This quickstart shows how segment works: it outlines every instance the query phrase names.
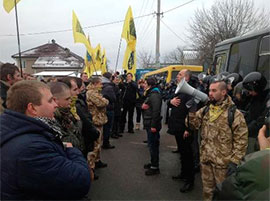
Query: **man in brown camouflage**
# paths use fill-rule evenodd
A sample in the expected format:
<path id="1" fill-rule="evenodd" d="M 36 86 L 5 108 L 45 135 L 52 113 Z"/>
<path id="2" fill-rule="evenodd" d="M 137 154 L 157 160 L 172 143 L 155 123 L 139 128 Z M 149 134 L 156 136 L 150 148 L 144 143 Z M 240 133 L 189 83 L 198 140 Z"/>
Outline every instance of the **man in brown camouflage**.
<path id="1" fill-rule="evenodd" d="M 228 109 L 234 104 L 231 99 L 227 94 L 226 85 L 224 81 L 218 81 L 211 83 L 209 90 L 209 106 L 205 106 L 195 113 L 189 113 L 189 125 L 197 129 L 201 128 L 201 135 L 202 139 L 201 143 L 200 154 L 201 169 L 203 188 L 203 200 L 212 200 L 213 191 L 217 183 L 219 183 L 223 181 L 228 173 L 239 164 L 240 160 L 245 155 L 248 141 L 248 130 L 242 113 L 236 109 L 234 116 L 234 120 L 231 127 L 229 126 L 228 119 Z M 209 107 L 209 111 L 204 112 L 205 107 Z"/>
<path id="2" fill-rule="evenodd" d="M 105 98 L 103 97 L 101 93 L 102 87 L 101 79 L 98 77 L 91 77 L 90 79 L 90 83 L 87 88 L 87 102 L 89 110 L 92 116 L 92 119 L 93 123 L 100 133 L 98 140 L 95 141 L 93 151 L 89 153 L 87 157 L 89 162 L 92 169 L 100 167 L 105 167 L 108 165 L 106 164 L 101 162 L 100 158 L 101 146 L 103 139 L 103 129 L 103 125 L 107 122 L 106 107 L 108 105 L 109 101 Z"/>

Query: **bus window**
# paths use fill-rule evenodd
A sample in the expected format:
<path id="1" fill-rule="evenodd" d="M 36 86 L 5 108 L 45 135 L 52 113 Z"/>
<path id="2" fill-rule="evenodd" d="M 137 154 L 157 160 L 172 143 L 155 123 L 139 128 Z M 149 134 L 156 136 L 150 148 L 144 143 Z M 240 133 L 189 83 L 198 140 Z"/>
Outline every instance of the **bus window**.
<path id="1" fill-rule="evenodd" d="M 264 37 L 263 37 L 261 41 L 260 48 L 259 57 L 258 68 L 257 70 L 261 73 L 268 79 L 269 79 L 270 73 L 269 71 L 270 67 L 270 51 L 269 47 L 270 39 L 269 41 L 270 37 L 269 35 Z"/>
<path id="2" fill-rule="evenodd" d="M 255 39 L 247 41 L 246 41 L 233 44 L 231 48 L 231 51 L 229 61 L 228 71 L 231 73 L 238 73 L 244 77 L 246 75 L 250 72 L 255 71 L 256 69 L 255 65 L 256 51 L 258 40 L 259 39 Z"/>
<path id="3" fill-rule="evenodd" d="M 261 41 L 260 48 L 260 56 L 266 54 L 268 54 L 269 56 L 270 52 L 270 46 L 269 48 L 270 40 L 270 35 L 263 37 Z"/>
<path id="4" fill-rule="evenodd" d="M 227 56 L 227 54 L 225 53 L 221 54 L 216 55 L 215 60 L 215 69 L 213 69 L 216 74 L 217 74 L 223 71 L 226 71 L 225 67 Z"/>

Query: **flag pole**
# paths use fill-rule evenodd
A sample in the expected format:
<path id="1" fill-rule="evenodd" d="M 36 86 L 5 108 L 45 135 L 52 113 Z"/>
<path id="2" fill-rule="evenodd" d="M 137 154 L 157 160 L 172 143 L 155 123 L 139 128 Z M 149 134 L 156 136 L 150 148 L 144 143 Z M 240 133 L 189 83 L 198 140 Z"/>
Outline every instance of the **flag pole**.
<path id="1" fill-rule="evenodd" d="M 115 69 L 115 73 L 117 70 L 118 63 L 120 51 L 122 39 L 122 36 L 120 39 L 118 51 L 116 63 Z"/>
<path id="2" fill-rule="evenodd" d="M 19 59 L 19 65 L 21 73 L 22 78 L 23 76 L 22 66 L 21 55 L 20 43 L 19 30 L 18 18 L 17 11 L 17 5 L 16 0 L 14 0 L 15 8 L 16 25 L 17 31 L 17 39 L 18 43 Z"/>

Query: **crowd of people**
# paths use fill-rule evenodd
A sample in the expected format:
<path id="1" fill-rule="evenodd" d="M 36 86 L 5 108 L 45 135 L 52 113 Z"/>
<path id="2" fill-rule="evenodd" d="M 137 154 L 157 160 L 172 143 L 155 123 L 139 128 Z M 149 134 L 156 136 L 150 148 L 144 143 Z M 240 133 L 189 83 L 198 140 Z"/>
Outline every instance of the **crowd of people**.
<path id="1" fill-rule="evenodd" d="M 113 73 L 107 72 L 100 76 L 94 75 L 89 78 L 86 73 L 81 73 L 80 78 L 74 77 L 51 78 L 47 80 L 37 80 L 31 75 L 21 77 L 19 69 L 13 64 L 7 63 L 0 66 L 1 108 L 1 200 L 34 199 L 79 199 L 84 197 L 90 189 L 91 181 L 100 179 L 95 170 L 99 168 L 104 168 L 108 166 L 102 159 L 101 151 L 115 148 L 109 138 L 119 139 L 124 132 L 132 134 L 141 128 L 141 117 L 143 117 L 143 127 L 146 131 L 150 157 L 150 162 L 144 165 L 146 177 L 160 174 L 159 161 L 160 132 L 162 128 L 162 104 L 167 106 L 165 121 L 168 125 L 167 133 L 175 136 L 177 147 L 174 153 L 180 153 L 180 161 L 179 174 L 171 178 L 175 180 L 184 180 L 184 185 L 179 189 L 183 194 L 193 190 L 196 170 L 201 172 L 203 187 L 203 200 L 220 199 L 224 189 L 214 190 L 218 185 L 234 175 L 246 154 L 270 148 L 269 127 L 269 91 L 265 77 L 258 72 L 252 72 L 243 78 L 238 74 L 223 73 L 213 76 L 202 73 L 195 77 L 191 71 L 185 69 L 179 72 L 175 81 L 161 86 L 157 79 L 153 77 L 135 82 L 132 74 L 125 72 L 121 75 L 117 72 Z M 209 95 L 208 101 L 204 103 L 199 101 L 194 96 L 176 90 L 177 86 L 184 79 L 190 86 Z M 136 122 L 134 125 L 134 114 L 136 108 Z"/>

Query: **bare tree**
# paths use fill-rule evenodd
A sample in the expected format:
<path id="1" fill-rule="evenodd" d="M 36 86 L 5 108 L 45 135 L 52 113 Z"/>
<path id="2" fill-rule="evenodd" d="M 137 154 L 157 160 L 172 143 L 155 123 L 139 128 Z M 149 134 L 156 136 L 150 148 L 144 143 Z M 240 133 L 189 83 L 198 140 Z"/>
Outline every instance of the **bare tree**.
<path id="1" fill-rule="evenodd" d="M 179 46 L 174 50 L 165 55 L 163 59 L 165 63 L 183 63 L 184 57 L 183 49 L 185 48 Z"/>
<path id="2" fill-rule="evenodd" d="M 174 50 L 165 55 L 163 59 L 164 63 L 174 63 L 188 65 L 199 65 L 200 63 L 198 57 L 198 51 L 197 51 L 193 49 L 182 47 L 179 46 Z"/>
<path id="3" fill-rule="evenodd" d="M 253 0 L 216 0 L 213 6 L 209 9 L 202 8 L 197 10 L 196 13 L 189 26 L 190 34 L 190 38 L 193 44 L 194 48 L 198 50 L 200 55 L 200 60 L 202 61 L 212 58 L 214 52 L 215 44 L 229 38 L 242 35 L 253 30 L 265 28 L 269 26 L 269 15 L 264 12 L 264 10 L 255 9 Z"/>
<path id="4" fill-rule="evenodd" d="M 139 66 L 143 68 L 147 68 L 149 64 L 154 63 L 154 58 L 151 52 L 147 52 L 143 50 L 143 51 L 138 52 L 137 57 Z"/>

